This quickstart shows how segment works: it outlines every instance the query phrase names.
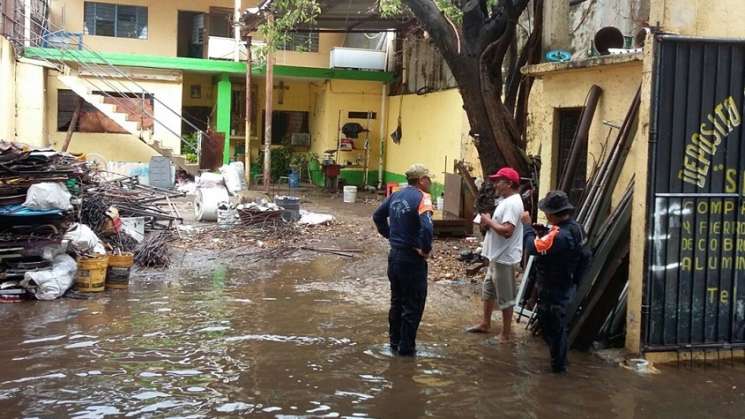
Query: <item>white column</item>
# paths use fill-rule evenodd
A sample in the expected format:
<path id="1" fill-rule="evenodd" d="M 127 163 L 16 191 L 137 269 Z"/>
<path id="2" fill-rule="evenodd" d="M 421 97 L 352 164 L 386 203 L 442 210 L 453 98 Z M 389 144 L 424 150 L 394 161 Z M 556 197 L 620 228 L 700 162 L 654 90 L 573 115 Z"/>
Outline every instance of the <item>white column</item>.
<path id="1" fill-rule="evenodd" d="M 241 40 L 240 35 L 241 0 L 235 0 L 234 11 L 234 38 L 235 42 L 234 49 L 234 61 L 237 62 L 240 60 L 240 44 Z"/>
<path id="2" fill-rule="evenodd" d="M 31 32 L 32 34 L 31 27 L 31 0 L 25 0 L 24 3 L 24 47 L 31 47 Z"/>

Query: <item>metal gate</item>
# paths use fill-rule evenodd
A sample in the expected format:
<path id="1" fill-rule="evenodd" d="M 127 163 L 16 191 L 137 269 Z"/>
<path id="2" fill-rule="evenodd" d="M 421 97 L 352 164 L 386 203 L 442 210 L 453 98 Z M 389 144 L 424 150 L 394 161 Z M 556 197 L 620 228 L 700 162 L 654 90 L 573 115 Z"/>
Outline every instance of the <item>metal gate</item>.
<path id="1" fill-rule="evenodd" d="M 745 94 L 745 43 L 728 40 L 707 40 L 658 35 L 657 40 L 652 102 L 650 150 L 648 213 L 647 277 L 645 282 L 643 319 L 644 323 L 643 351 L 745 347 L 745 200 L 745 134 L 742 123 Z"/>

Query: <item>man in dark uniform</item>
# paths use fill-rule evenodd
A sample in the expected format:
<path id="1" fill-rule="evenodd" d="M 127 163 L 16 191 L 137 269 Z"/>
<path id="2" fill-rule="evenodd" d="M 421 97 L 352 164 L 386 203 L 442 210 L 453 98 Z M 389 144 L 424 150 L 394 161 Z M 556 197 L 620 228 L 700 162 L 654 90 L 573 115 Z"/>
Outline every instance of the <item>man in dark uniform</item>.
<path id="1" fill-rule="evenodd" d="M 574 207 L 570 202 L 565 192 L 552 190 L 539 204 L 539 209 L 544 212 L 549 223 L 549 227 L 538 228 L 546 233 L 539 238 L 527 212 L 523 214 L 523 222 L 525 226 L 524 237 L 525 253 L 537 256 L 536 260 L 538 272 L 539 300 L 538 312 L 544 338 L 550 349 L 552 371 L 556 373 L 565 373 L 567 368 L 567 309 L 575 295 L 579 272 L 583 268 L 583 246 L 584 234 L 582 228 L 573 218 Z"/>
<path id="2" fill-rule="evenodd" d="M 427 292 L 427 259 L 431 253 L 433 230 L 431 217 L 433 211 L 431 198 L 429 192 L 431 181 L 429 172 L 423 165 L 414 164 L 406 172 L 408 186 L 394 193 L 383 202 L 372 217 L 379 233 L 389 240 L 391 247 L 388 260 L 388 274 L 391 290 L 391 304 L 389 312 L 389 331 L 390 345 L 393 352 L 405 356 L 414 356 L 417 330 L 423 314 Z"/>

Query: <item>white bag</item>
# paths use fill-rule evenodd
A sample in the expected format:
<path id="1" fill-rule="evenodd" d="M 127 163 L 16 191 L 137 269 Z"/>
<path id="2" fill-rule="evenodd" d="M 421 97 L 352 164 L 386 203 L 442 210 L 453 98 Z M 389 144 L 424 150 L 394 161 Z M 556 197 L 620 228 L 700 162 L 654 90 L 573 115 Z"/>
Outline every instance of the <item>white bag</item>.
<path id="1" fill-rule="evenodd" d="M 225 184 L 224 177 L 220 174 L 206 172 L 195 178 L 195 182 L 198 188 L 212 188 L 221 186 Z"/>
<path id="2" fill-rule="evenodd" d="M 72 225 L 62 239 L 70 241 L 72 247 L 79 253 L 91 253 L 105 255 L 106 251 L 102 241 L 97 236 L 87 225 L 77 223 Z"/>
<path id="3" fill-rule="evenodd" d="M 237 167 L 233 166 L 223 166 L 219 169 L 225 181 L 226 188 L 231 195 L 236 195 L 241 192 L 243 186 L 241 180 L 241 176 Z"/>
<path id="4" fill-rule="evenodd" d="M 72 209 L 70 201 L 71 195 L 63 183 L 51 183 L 48 182 L 44 183 L 33 184 L 28 190 L 25 202 L 23 206 L 34 209 L 41 210 L 59 209 L 66 211 Z"/>
<path id="5" fill-rule="evenodd" d="M 53 300 L 62 296 L 73 284 L 75 275 L 77 271 L 77 263 L 73 258 L 66 254 L 62 254 L 56 256 L 53 260 L 52 270 L 33 271 L 25 273 L 24 278 L 21 282 L 21 286 L 32 290 L 38 300 Z"/>

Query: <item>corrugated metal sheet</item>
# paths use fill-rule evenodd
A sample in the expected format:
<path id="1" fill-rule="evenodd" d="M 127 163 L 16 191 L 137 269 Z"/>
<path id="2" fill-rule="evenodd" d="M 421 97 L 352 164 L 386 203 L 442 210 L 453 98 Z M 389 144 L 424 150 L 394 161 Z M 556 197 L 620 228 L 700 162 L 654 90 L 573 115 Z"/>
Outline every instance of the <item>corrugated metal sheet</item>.
<path id="1" fill-rule="evenodd" d="M 648 267 L 645 289 L 644 349 L 648 351 L 707 348 L 727 348 L 745 346 L 745 206 L 742 197 L 745 193 L 745 141 L 742 125 L 745 79 L 745 42 L 658 37 L 652 116 L 652 141 L 650 145 Z"/>
<path id="2" fill-rule="evenodd" d="M 449 68 L 442 57 L 433 45 L 427 40 L 415 37 L 408 37 L 403 40 L 402 63 L 404 67 L 398 71 L 402 71 L 405 93 L 425 93 L 453 88 L 458 86 Z"/>

